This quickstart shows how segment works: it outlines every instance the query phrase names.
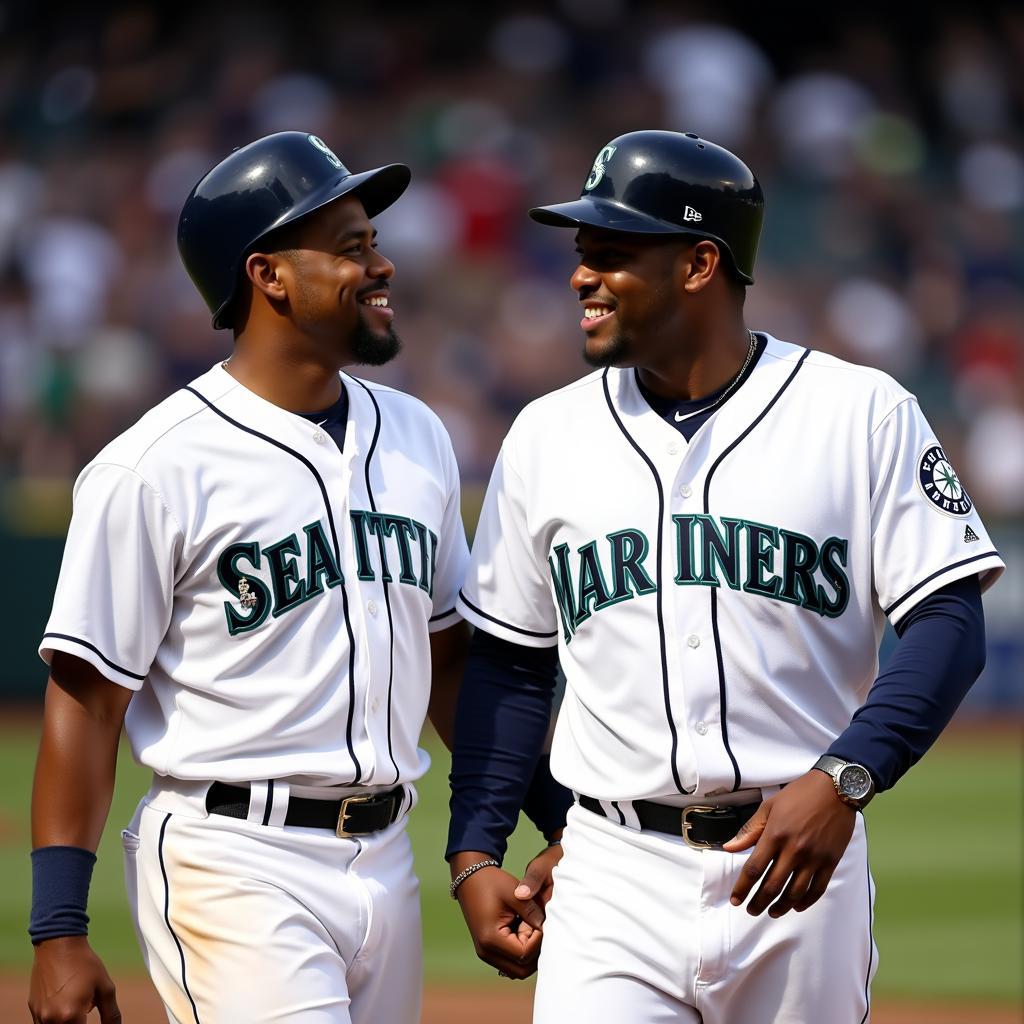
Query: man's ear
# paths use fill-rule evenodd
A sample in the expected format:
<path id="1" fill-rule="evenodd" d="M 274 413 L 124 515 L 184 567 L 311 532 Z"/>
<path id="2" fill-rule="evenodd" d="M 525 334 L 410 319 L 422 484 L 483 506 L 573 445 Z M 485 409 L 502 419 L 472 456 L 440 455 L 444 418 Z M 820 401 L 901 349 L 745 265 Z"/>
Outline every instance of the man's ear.
<path id="1" fill-rule="evenodd" d="M 695 293 L 705 289 L 721 266 L 721 256 L 717 245 L 712 240 L 701 240 L 694 245 L 681 265 L 683 273 L 682 287 L 686 292 Z"/>
<path id="2" fill-rule="evenodd" d="M 245 272 L 252 284 L 253 289 L 260 292 L 273 302 L 280 302 L 287 298 L 290 266 L 287 260 L 277 254 L 268 254 L 256 252 L 249 255 L 245 264 Z"/>

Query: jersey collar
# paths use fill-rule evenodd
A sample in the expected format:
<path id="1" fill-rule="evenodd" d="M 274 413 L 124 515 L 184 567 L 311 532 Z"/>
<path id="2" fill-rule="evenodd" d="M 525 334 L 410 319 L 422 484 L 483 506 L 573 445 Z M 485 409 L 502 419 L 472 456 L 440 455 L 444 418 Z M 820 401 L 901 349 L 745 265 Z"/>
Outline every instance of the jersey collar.
<path id="1" fill-rule="evenodd" d="M 633 368 L 611 368 L 604 372 L 609 401 L 623 428 L 659 468 L 660 472 L 671 478 L 681 462 L 692 451 L 700 450 L 699 460 L 712 459 L 727 448 L 765 409 L 791 374 L 804 349 L 782 342 L 763 332 L 756 332 L 766 339 L 766 345 L 744 382 L 709 418 L 687 442 L 683 435 L 653 410 L 640 390 Z"/>

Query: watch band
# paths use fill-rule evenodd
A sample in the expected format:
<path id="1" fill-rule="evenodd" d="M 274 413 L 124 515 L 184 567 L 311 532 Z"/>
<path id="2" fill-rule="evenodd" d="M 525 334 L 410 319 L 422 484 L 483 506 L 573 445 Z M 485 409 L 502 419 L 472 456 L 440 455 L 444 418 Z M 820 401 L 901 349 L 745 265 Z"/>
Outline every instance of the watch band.
<path id="1" fill-rule="evenodd" d="M 874 780 L 870 773 L 863 765 L 830 755 L 822 755 L 812 767 L 823 772 L 831 777 L 838 797 L 841 801 L 858 810 L 862 810 L 870 801 L 876 793 Z M 851 796 L 843 790 L 840 779 L 843 771 L 849 768 L 853 768 L 864 773 L 870 786 L 865 794 L 859 798 Z"/>
<path id="2" fill-rule="evenodd" d="M 851 762 L 828 754 L 820 756 L 812 767 L 824 772 L 832 777 L 834 781 L 838 781 L 837 777 L 840 770 Z"/>

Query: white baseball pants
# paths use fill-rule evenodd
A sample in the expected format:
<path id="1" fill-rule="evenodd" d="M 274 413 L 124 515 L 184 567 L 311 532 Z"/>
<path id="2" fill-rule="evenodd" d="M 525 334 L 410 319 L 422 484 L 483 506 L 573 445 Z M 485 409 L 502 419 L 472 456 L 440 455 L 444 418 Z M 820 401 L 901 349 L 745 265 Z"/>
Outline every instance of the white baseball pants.
<path id="1" fill-rule="evenodd" d="M 128 895 L 146 965 L 173 1024 L 419 1024 L 422 981 L 422 945 L 418 887 L 403 818 L 383 831 L 360 838 L 339 838 L 327 830 L 263 825 L 255 807 L 252 821 L 207 814 L 204 802 L 206 786 L 162 780 L 140 804 L 129 827 L 123 831 Z M 275 788 L 275 818 L 283 815 L 280 784 Z"/>
<path id="2" fill-rule="evenodd" d="M 554 895 L 548 907 L 535 997 L 534 1024 L 565 1024 L 567 1020 L 628 1022 L 639 1024 L 865 1024 L 869 1019 L 869 986 L 878 962 L 871 931 L 874 889 L 868 866 L 865 828 L 860 815 L 850 844 L 823 897 L 807 911 L 772 920 L 766 913 L 756 918 L 728 901 L 746 854 L 692 850 L 680 838 L 629 829 L 576 805 L 571 808 L 563 840 L 564 856 L 555 871 Z"/>

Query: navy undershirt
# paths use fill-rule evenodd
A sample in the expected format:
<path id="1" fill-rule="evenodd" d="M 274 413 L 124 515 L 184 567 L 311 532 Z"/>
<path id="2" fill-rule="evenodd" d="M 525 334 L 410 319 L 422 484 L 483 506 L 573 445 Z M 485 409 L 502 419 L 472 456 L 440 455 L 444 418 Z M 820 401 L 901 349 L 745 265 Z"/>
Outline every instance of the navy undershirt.
<path id="1" fill-rule="evenodd" d="M 715 391 L 698 399 L 683 400 L 659 395 L 647 388 L 641 381 L 639 371 L 634 371 L 636 382 L 641 394 L 653 410 L 681 433 L 688 443 L 702 425 L 721 407 L 714 405 L 728 389 L 732 389 L 722 406 L 734 397 L 752 373 L 767 345 L 764 336 L 755 334 L 755 352 L 736 384 L 731 380 Z M 690 417 L 680 421 L 675 418 L 677 414 Z"/>
<path id="2" fill-rule="evenodd" d="M 347 391 L 343 382 L 340 397 L 327 409 L 316 412 L 300 412 L 296 414 L 318 426 L 333 439 L 339 450 L 343 452 L 348 417 L 349 405 Z"/>
<path id="3" fill-rule="evenodd" d="M 463 850 L 485 852 L 502 859 L 522 807 L 546 836 L 563 823 L 574 796 L 552 779 L 540 753 L 546 737 L 557 675 L 557 647 L 538 649 L 510 643 L 478 629 L 474 635 L 458 701 L 451 775 L 451 819 L 446 857 Z M 985 657 L 984 618 L 978 577 L 970 576 L 945 586 L 923 600 L 897 624 L 898 644 L 884 671 L 877 677 L 865 702 L 827 752 L 867 766 L 880 790 L 889 789 L 932 745 L 983 668 Z"/>

